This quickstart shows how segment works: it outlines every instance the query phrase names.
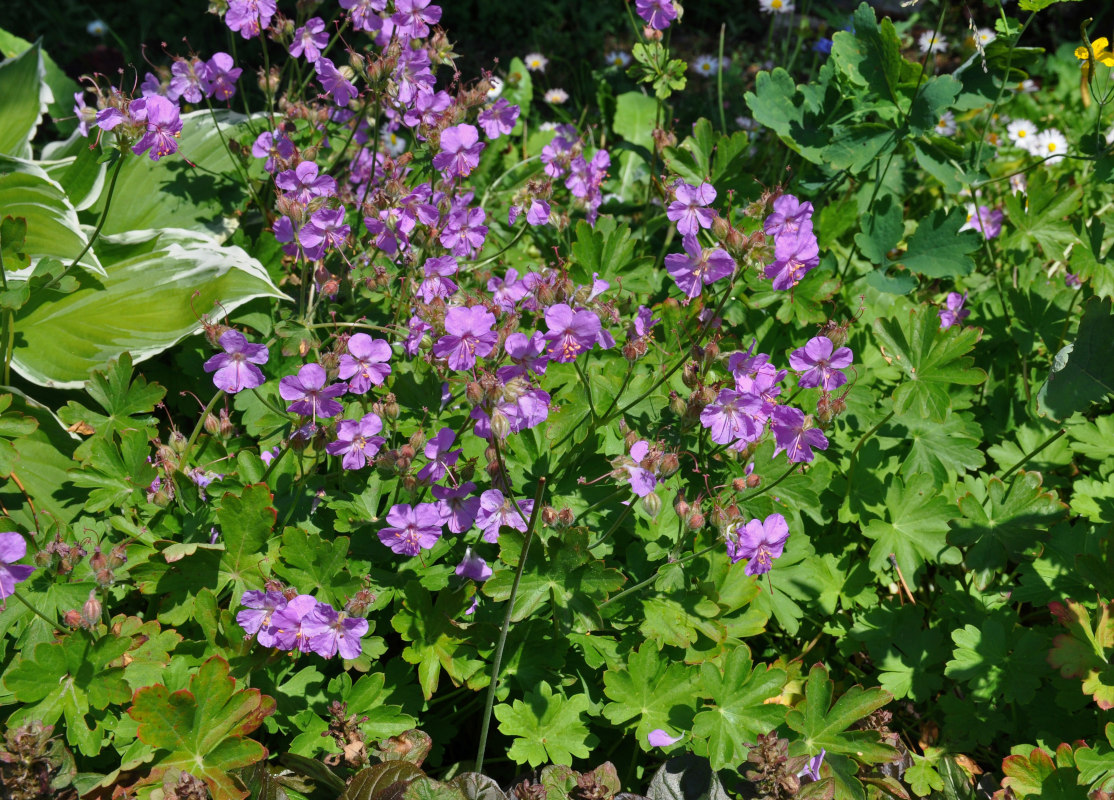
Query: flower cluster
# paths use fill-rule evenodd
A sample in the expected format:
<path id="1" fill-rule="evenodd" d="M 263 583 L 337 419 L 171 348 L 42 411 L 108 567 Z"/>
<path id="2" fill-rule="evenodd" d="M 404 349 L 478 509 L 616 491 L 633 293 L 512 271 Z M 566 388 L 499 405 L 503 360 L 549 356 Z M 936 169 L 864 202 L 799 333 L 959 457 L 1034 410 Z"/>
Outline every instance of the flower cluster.
<path id="1" fill-rule="evenodd" d="M 1044 159 L 1045 163 L 1052 165 L 1064 159 L 1068 149 L 1068 143 L 1063 134 L 1057 128 L 1050 128 L 1040 132 L 1028 119 L 1013 119 L 1007 126 L 1007 136 L 1013 145 L 1036 157 Z"/>
<path id="2" fill-rule="evenodd" d="M 339 654 L 343 659 L 356 659 L 362 652 L 362 637 L 370 630 L 367 619 L 350 615 L 344 610 L 338 612 L 330 604 L 318 601 L 313 595 L 270 589 L 245 591 L 239 603 L 246 608 L 237 614 L 237 622 L 245 632 L 245 638 L 255 637 L 262 646 L 289 652 L 314 652 L 326 659 Z"/>
<path id="3" fill-rule="evenodd" d="M 765 276 L 772 279 L 774 290 L 789 290 L 798 284 L 806 274 L 819 264 L 819 252 L 817 239 L 814 233 L 812 220 L 813 208 L 810 202 L 801 203 L 794 195 L 783 195 L 774 200 L 772 213 L 765 219 L 764 230 L 766 235 L 774 238 L 775 260 L 765 268 Z"/>

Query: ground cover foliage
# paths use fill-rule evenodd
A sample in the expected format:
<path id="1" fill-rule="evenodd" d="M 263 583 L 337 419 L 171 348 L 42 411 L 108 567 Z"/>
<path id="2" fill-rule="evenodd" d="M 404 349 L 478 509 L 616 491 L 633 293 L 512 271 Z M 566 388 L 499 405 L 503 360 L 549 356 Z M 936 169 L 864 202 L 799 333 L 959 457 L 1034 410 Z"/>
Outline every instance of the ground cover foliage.
<path id="1" fill-rule="evenodd" d="M 951 11 L 923 3 L 895 21 L 864 3 L 850 14 L 760 0 L 770 29 L 761 48 L 732 44 L 723 28 L 673 43 L 693 18 L 668 0 L 621 3 L 611 51 L 567 89 L 556 84 L 547 54 L 506 47 L 495 69 L 464 74 L 438 7 L 425 0 L 341 0 L 339 4 L 232 0 L 208 8 L 227 46 L 75 84 L 38 44 L 4 33 L 0 83 L 0 243 L 3 388 L 0 394 L 0 715 L 0 787 L 9 798 L 493 800 L 764 798 L 1103 798 L 1114 789 L 1114 489 L 1114 268 L 1110 265 L 1112 51 L 1093 26 L 1053 51 L 1031 45 L 1027 32 L 1060 6 L 1046 0 Z"/>

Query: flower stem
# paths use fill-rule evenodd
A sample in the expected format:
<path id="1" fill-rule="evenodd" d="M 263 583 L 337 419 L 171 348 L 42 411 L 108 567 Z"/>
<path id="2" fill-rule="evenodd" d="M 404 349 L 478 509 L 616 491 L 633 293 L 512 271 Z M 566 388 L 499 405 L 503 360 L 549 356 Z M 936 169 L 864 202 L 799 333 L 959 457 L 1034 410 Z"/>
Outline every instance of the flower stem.
<path id="1" fill-rule="evenodd" d="M 999 478 L 1003 481 L 1014 472 L 1061 437 L 1066 434 L 1066 428 L 1061 428 L 1045 440 L 1045 441 L 1029 452 L 1024 455 L 1019 461 L 1003 473 Z"/>
<path id="2" fill-rule="evenodd" d="M 482 772 L 489 727 L 506 639 L 509 632 L 514 605 L 533 535 L 540 512 L 547 478 L 543 476 L 539 478 L 533 506 L 518 563 L 515 576 L 507 602 L 506 610 L 494 653 L 491 678 L 486 697 L 475 768 L 475 772 Z M 498 444 L 494 444 L 498 453 Z"/>
<path id="3" fill-rule="evenodd" d="M 18 589 L 13 588 L 11 595 L 25 605 L 30 611 L 48 624 L 52 630 L 62 630 L 62 626 L 57 622 L 47 617 L 26 599 Z"/>
<path id="4" fill-rule="evenodd" d="M 205 420 L 215 407 L 218 402 L 225 396 L 224 390 L 218 390 L 204 410 L 191 435 L 183 451 L 179 462 L 182 466 L 186 466 L 188 462 L 188 457 L 204 425 Z"/>
<path id="5" fill-rule="evenodd" d="M 690 554 L 682 558 L 675 561 L 671 561 L 655 570 L 653 574 L 648 578 L 609 598 L 599 604 L 599 608 L 601 609 L 609 604 L 637 591 L 654 582 L 663 568 L 672 564 L 682 564 L 704 555 L 721 546 L 721 542 L 717 542 L 701 550 Z"/>

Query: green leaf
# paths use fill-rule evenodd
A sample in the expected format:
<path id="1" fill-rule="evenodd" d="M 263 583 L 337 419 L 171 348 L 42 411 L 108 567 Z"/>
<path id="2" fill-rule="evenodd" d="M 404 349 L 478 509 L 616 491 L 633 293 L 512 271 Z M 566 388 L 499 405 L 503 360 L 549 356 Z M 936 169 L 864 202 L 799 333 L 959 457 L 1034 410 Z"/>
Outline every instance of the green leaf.
<path id="1" fill-rule="evenodd" d="M 844 31 L 837 32 L 832 38 L 831 60 L 837 67 L 853 84 L 866 87 L 880 97 L 894 102 L 898 100 L 897 88 L 902 70 L 901 42 L 891 20 L 886 17 L 879 26 L 873 9 L 864 1 L 855 12 L 853 19 L 854 34 Z"/>
<path id="2" fill-rule="evenodd" d="M 1111 298 L 1103 300 L 1092 298 L 1085 305 L 1076 340 L 1062 348 L 1055 357 L 1048 377 L 1038 392 L 1037 401 L 1039 411 L 1056 419 L 1065 419 L 1078 411 L 1085 411 L 1094 403 L 1114 393 L 1114 359 L 1110 358 L 1110 342 L 1114 340 L 1114 317 Z"/>
<path id="3" fill-rule="evenodd" d="M 531 76 L 523 61 L 517 57 L 513 57 L 510 62 L 504 88 L 503 95 L 511 104 L 519 106 L 524 117 L 528 116 L 529 108 L 533 98 L 533 88 Z M 516 133 L 521 121 L 516 126 Z"/>
<path id="4" fill-rule="evenodd" d="M 1114 667 L 1110 662 L 1110 652 L 1114 647 L 1114 603 L 1101 605 L 1097 611 L 1097 618 L 1092 626 L 1090 614 L 1084 605 L 1071 599 L 1064 602 L 1054 601 L 1048 605 L 1054 618 L 1069 630 L 1054 637 L 1052 649 L 1048 655 L 1048 661 L 1065 678 L 1083 678 L 1082 689 L 1084 693 L 1090 695 L 1101 709 L 1114 709 Z"/>
<path id="5" fill-rule="evenodd" d="M 583 530 L 575 530 L 554 538 L 544 545 L 537 541 L 531 547 L 514 602 L 512 621 L 521 621 L 547 605 L 555 605 L 554 612 L 560 625 L 579 631 L 598 629 L 602 624 L 598 605 L 622 585 L 625 579 L 617 570 L 608 567 L 588 550 L 589 534 Z M 522 534 L 505 530 L 500 537 L 500 559 L 506 566 L 495 570 L 494 575 L 483 584 L 484 593 L 499 603 L 509 599 L 522 543 Z"/>
<path id="6" fill-rule="evenodd" d="M 958 475 L 985 465 L 985 458 L 980 448 L 982 440 L 982 429 L 970 413 L 949 411 L 943 423 L 934 422 L 912 414 L 895 417 L 878 436 L 884 447 L 889 443 L 905 455 L 900 469 L 905 476 L 920 473 L 930 473 L 940 483 L 955 480 Z"/>
<path id="7" fill-rule="evenodd" d="M 315 533 L 299 528 L 288 527 L 283 534 L 279 560 L 274 567 L 274 571 L 291 585 L 307 592 L 312 591 L 319 594 L 323 602 L 328 602 L 338 608 L 362 587 L 359 578 L 350 574 L 346 568 L 349 549 L 348 537 L 339 536 L 330 541 Z"/>
<path id="8" fill-rule="evenodd" d="M 407 761 L 390 761 L 372 765 L 362 770 L 353 777 L 345 790 L 338 800 L 373 800 L 391 786 L 408 782 L 425 775 L 419 767 Z"/>
<path id="9" fill-rule="evenodd" d="M 1097 789 L 1108 791 L 1114 784 L 1114 722 L 1108 722 L 1105 727 L 1106 742 L 1101 742 L 1092 748 L 1081 748 L 1076 753 L 1076 763 L 1080 771 L 1079 782 Z"/>
<path id="10" fill-rule="evenodd" d="M 646 750 L 652 749 L 645 738 L 653 729 L 687 730 L 691 725 L 699 693 L 696 688 L 696 673 L 682 664 L 666 662 L 652 644 L 644 643 L 639 650 L 631 653 L 624 669 L 609 669 L 604 675 L 604 694 L 612 701 L 603 709 L 604 716 L 615 725 L 621 725 L 637 719 L 635 734 L 640 745 Z"/>
<path id="11" fill-rule="evenodd" d="M 94 372 L 85 385 L 86 392 L 102 411 L 96 411 L 72 400 L 58 412 L 62 422 L 71 428 L 80 429 L 93 437 L 78 447 L 74 457 L 84 461 L 91 457 L 94 441 L 103 440 L 112 443 L 116 434 L 126 430 L 139 429 L 146 431 L 149 438 L 155 438 L 155 420 L 148 416 L 165 395 L 166 390 L 157 383 L 149 384 L 141 374 L 132 379 L 133 365 L 130 353 L 124 352 L 120 357 L 109 362 L 104 370 Z"/>
<path id="12" fill-rule="evenodd" d="M 903 265 L 912 272 L 935 278 L 958 277 L 970 274 L 974 268 L 974 260 L 968 255 L 978 249 L 981 241 L 981 235 L 974 230 L 958 231 L 966 222 L 966 214 L 962 209 L 953 207 L 949 212 L 938 208 L 921 221 L 916 230 L 909 238 L 906 253 L 890 263 Z"/>
<path id="13" fill-rule="evenodd" d="M 786 717 L 787 727 L 801 734 L 807 751 L 813 754 L 823 749 L 832 754 L 847 756 L 865 764 L 881 763 L 893 760 L 898 753 L 892 746 L 883 743 L 877 730 L 850 730 L 855 723 L 887 704 L 893 697 L 882 689 L 864 689 L 860 686 L 853 686 L 833 703 L 834 686 L 824 665 L 816 664 L 811 668 L 804 690 L 805 698 L 801 705 L 789 711 Z"/>
<path id="14" fill-rule="evenodd" d="M 87 248 L 88 238 L 81 228 L 76 211 L 62 187 L 37 165 L 0 155 L 0 208 L 5 216 L 24 219 L 26 223 L 26 238 L 20 249 L 30 258 L 28 265 L 20 269 L 11 270 L 5 262 L 8 279 L 27 280 L 36 266 L 46 258 L 58 259 L 68 265 Z M 107 275 L 96 254 L 91 249 L 83 254 L 77 265 L 101 277 Z M 48 302 L 55 302 L 58 296 L 54 293 Z"/>
<path id="15" fill-rule="evenodd" d="M 1085 800 L 1088 796 L 1087 789 L 1078 784 L 1079 772 L 1075 765 L 1071 745 L 1062 743 L 1057 749 L 1055 762 L 1044 750 L 1035 747 L 1027 756 L 1020 754 L 1008 756 L 1003 760 L 1002 769 L 1006 776 L 1002 781 L 1002 786 L 1018 798 L 1036 797 L 1042 800 Z M 1028 0 L 1020 0 L 1023 6 Z"/>
<path id="16" fill-rule="evenodd" d="M 969 492 L 958 499 L 963 518 L 952 521 L 948 543 L 967 549 L 964 558 L 968 568 L 985 573 L 1001 570 L 1009 560 L 1015 562 L 1039 549 L 1049 530 L 1066 512 L 1066 507 L 1058 501 L 1053 493 L 1042 490 L 1042 475 L 1038 472 L 1024 472 L 1014 478 L 1008 486 L 996 476 L 987 479 L 985 499 Z"/>
<path id="17" fill-rule="evenodd" d="M 45 51 L 40 51 L 44 67 L 43 79 L 53 97 L 47 108 L 54 125 L 65 132 L 76 129 L 78 123 L 74 120 L 63 119 L 73 113 L 73 96 L 80 88 L 76 81 L 70 78 Z M 0 55 L 6 58 L 14 57 L 31 49 L 32 43 L 0 28 Z"/>
<path id="18" fill-rule="evenodd" d="M 151 448 L 146 428 L 119 431 L 119 444 L 111 437 L 96 437 L 89 440 L 89 463 L 70 472 L 73 485 L 92 489 L 84 506 L 88 512 L 99 512 L 114 507 L 132 509 L 143 503 L 143 492 L 158 474 L 149 461 Z"/>
<path id="19" fill-rule="evenodd" d="M 514 739 L 507 755 L 518 764 L 527 763 L 533 768 L 548 761 L 556 764 L 571 765 L 573 758 L 587 758 L 599 739 L 589 731 L 582 717 L 589 707 L 589 698 L 584 694 L 574 694 L 570 699 L 554 693 L 549 684 L 543 681 L 539 684 L 537 692 L 526 693 L 525 702 L 516 699 L 511 705 L 501 704 L 495 706 L 494 713 L 499 722 L 500 732 Z"/>
<path id="20" fill-rule="evenodd" d="M 468 635 L 453 622 L 465 610 L 467 598 L 464 592 L 440 591 L 435 603 L 429 592 L 416 582 L 409 582 L 401 595 L 401 608 L 391 619 L 392 626 L 409 644 L 402 652 L 403 660 L 418 667 L 418 677 L 425 699 L 430 699 L 437 688 L 442 669 L 456 686 L 479 675 L 485 663 L 477 659 L 475 647 L 470 643 Z"/>
<path id="21" fill-rule="evenodd" d="M 944 782 L 928 758 L 912 753 L 913 765 L 906 769 L 903 778 L 918 797 L 926 797 L 934 791 L 944 790 Z"/>
<path id="22" fill-rule="evenodd" d="M 91 709 L 103 710 L 112 704 L 126 703 L 131 694 L 122 665 L 113 665 L 134 643 L 130 637 L 103 636 L 94 641 L 88 633 L 77 632 L 64 637 L 60 642 L 46 642 L 38 644 L 32 653 L 26 653 L 4 679 L 4 684 L 24 706 L 9 718 L 8 724 L 15 726 L 34 719 L 49 725 L 64 716 L 66 739 L 88 756 L 97 756 L 103 732 L 100 723 L 91 729 L 86 718 Z"/>
<path id="23" fill-rule="evenodd" d="M 1103 244 L 1106 227 L 1101 218 L 1093 217 L 1083 231 L 1084 242 L 1072 248 L 1068 269 L 1090 285 L 1099 298 L 1114 298 L 1114 261 L 1111 257 L 1114 253 L 1114 249 L 1107 249 L 1104 255 Z"/>
<path id="24" fill-rule="evenodd" d="M 945 668 L 945 675 L 967 683 L 971 697 L 988 702 L 1000 697 L 1007 703 L 1031 703 L 1041 683 L 1041 675 L 1047 667 L 1044 637 L 1034 631 L 1008 631 L 998 619 L 988 617 L 980 628 L 970 624 L 951 633 L 956 648 Z"/>
<path id="25" fill-rule="evenodd" d="M 654 147 L 652 134 L 658 110 L 658 103 L 655 99 L 637 91 L 621 93 L 616 99 L 616 108 L 611 129 L 630 143 L 650 149 Z"/>
<path id="26" fill-rule="evenodd" d="M 695 716 L 692 733 L 695 740 L 703 740 L 695 752 L 709 757 L 713 770 L 741 764 L 760 734 L 766 734 L 781 723 L 785 714 L 785 706 L 767 701 L 781 693 L 788 676 L 781 669 L 771 669 L 765 664 L 753 665 L 749 648 L 740 644 L 725 657 L 722 666 L 708 662 L 700 666 L 699 681 L 704 694 L 711 699 L 712 705 Z"/>
<path id="27" fill-rule="evenodd" d="M 890 554 L 894 555 L 907 583 L 914 588 L 917 571 L 926 563 L 954 563 L 959 560 L 957 552 L 949 551 L 946 539 L 950 521 L 955 515 L 954 507 L 939 495 L 936 483 L 930 474 L 920 473 L 905 479 L 895 478 L 889 481 L 885 499 L 886 519 L 871 519 L 862 529 L 863 536 L 874 540 L 870 550 L 870 568 L 877 573 L 888 567 Z"/>
<path id="28" fill-rule="evenodd" d="M 256 763 L 267 756 L 266 748 L 247 737 L 275 710 L 275 701 L 254 689 L 236 690 L 236 681 L 230 676 L 228 663 L 218 656 L 205 661 L 190 679 L 188 688 L 171 693 L 165 686 L 159 685 L 144 688 L 137 692 L 128 713 L 139 724 L 137 735 L 140 741 L 159 750 L 146 782 L 161 784 L 163 775 L 172 768 L 184 771 L 204 780 L 215 800 L 244 800 L 249 794 L 239 788 L 228 771 Z"/>
<path id="29" fill-rule="evenodd" d="M 887 361 L 902 370 L 907 379 L 894 392 L 894 410 L 898 415 L 913 411 L 936 422 L 944 422 L 951 404 L 949 385 L 977 385 L 986 379 L 986 372 L 972 367 L 973 359 L 967 355 L 981 336 L 981 330 L 956 326 L 940 332 L 938 316 L 931 307 L 923 305 L 913 310 L 904 324 L 896 318 L 876 320 L 874 328 L 884 347 L 883 354 Z"/>
<path id="30" fill-rule="evenodd" d="M 216 122 L 207 109 L 183 114 L 178 155 L 155 162 L 145 157 L 128 157 L 118 176 L 111 208 L 101 235 L 126 234 L 140 230 L 190 229 L 199 239 L 223 239 L 232 230 L 225 218 L 236 212 L 248 198 L 239 174 L 221 139 L 221 133 L 230 140 L 248 131 L 245 116 L 224 110 L 216 112 Z M 107 188 L 89 210 L 100 217 L 107 194 Z"/>
<path id="31" fill-rule="evenodd" d="M 0 153 L 28 159 L 31 155 L 30 142 L 34 135 L 41 117 L 52 97 L 51 92 L 44 82 L 45 73 L 40 45 L 36 43 L 19 55 L 8 58 L 0 64 Z"/>
<path id="32" fill-rule="evenodd" d="M 1059 186 L 1046 170 L 1036 170 L 1032 175 L 1025 194 L 1007 194 L 1004 200 L 1010 225 L 1015 229 L 1004 243 L 1006 247 L 1029 246 L 1031 242 L 1038 244 L 1048 259 L 1060 259 L 1064 257 L 1067 247 L 1077 241 L 1078 237 L 1069 220 L 1074 218 L 1081 202 L 1082 190 L 1079 186 Z"/>
<path id="33" fill-rule="evenodd" d="M 1040 11 L 1052 5 L 1064 2 L 1078 2 L 1078 0 L 1019 0 L 1019 9 L 1023 11 Z"/>
<path id="34" fill-rule="evenodd" d="M 872 214 L 863 217 L 861 224 L 861 232 L 855 235 L 855 241 L 864 257 L 874 264 L 878 265 L 887 264 L 888 253 L 896 247 L 902 238 L 904 229 L 901 204 L 891 195 L 884 195 L 877 203 Z"/>
<path id="35" fill-rule="evenodd" d="M 401 707 L 387 702 L 391 692 L 385 688 L 386 676 L 381 672 L 374 672 L 361 676 L 353 686 L 346 672 L 329 683 L 329 695 L 340 695 L 348 707 L 348 713 L 361 720 L 359 727 L 367 742 L 376 742 L 402 733 L 414 727 L 416 720 L 408 714 L 403 713 Z"/>
<path id="36" fill-rule="evenodd" d="M 590 283 L 595 274 L 615 285 L 620 283 L 623 289 L 634 292 L 649 291 L 653 288 L 644 274 L 652 259 L 647 256 L 635 255 L 640 243 L 632 238 L 630 226 L 620 226 L 613 217 L 603 216 L 592 226 L 583 221 L 578 222 L 576 228 L 576 239 L 572 246 L 574 275 L 579 282 Z"/>
<path id="37" fill-rule="evenodd" d="M 217 591 L 230 583 L 233 585 L 233 596 L 239 598 L 246 588 L 261 588 L 266 578 L 266 574 L 261 566 L 277 515 L 270 490 L 265 484 L 256 484 L 245 488 L 240 496 L 230 493 L 224 495 L 216 515 L 221 534 L 221 540 L 225 547 L 221 556 Z M 315 591 L 318 586 L 303 586 L 299 588 L 307 592 Z"/>
<path id="38" fill-rule="evenodd" d="M 923 83 L 917 93 L 910 109 L 909 118 L 910 130 L 918 134 L 928 134 L 932 132 L 942 116 L 954 103 L 962 87 L 961 83 L 950 75 L 937 75 Z"/>
<path id="39" fill-rule="evenodd" d="M 11 366 L 23 377 L 39 385 L 69 388 L 80 387 L 91 371 L 128 351 L 136 363 L 163 352 L 184 338 L 203 329 L 192 309 L 209 310 L 218 301 L 227 313 L 258 297 L 289 299 L 274 286 L 262 264 L 238 247 L 219 247 L 203 234 L 175 230 L 141 232 L 107 241 L 102 237 L 96 246 L 107 271 L 101 287 L 87 285 L 61 298 L 34 297 L 18 312 L 15 325 L 18 339 Z"/>

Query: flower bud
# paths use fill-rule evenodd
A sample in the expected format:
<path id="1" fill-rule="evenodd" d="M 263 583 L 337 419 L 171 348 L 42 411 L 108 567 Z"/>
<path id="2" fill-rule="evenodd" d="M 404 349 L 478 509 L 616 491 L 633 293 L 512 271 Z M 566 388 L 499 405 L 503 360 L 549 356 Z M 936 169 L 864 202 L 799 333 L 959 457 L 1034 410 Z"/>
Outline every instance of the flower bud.
<path id="1" fill-rule="evenodd" d="M 107 566 L 107 558 L 102 552 L 99 547 L 95 547 L 93 555 L 89 558 L 89 564 L 91 569 L 96 572 L 106 568 Z"/>
<path id="2" fill-rule="evenodd" d="M 837 324 L 834 320 L 830 320 L 820 329 L 820 335 L 829 339 L 835 348 L 841 347 L 846 343 L 848 336 L 848 330 L 851 324 L 851 320 L 847 320 L 841 324 Z"/>
<path id="3" fill-rule="evenodd" d="M 683 399 L 674 391 L 670 391 L 669 406 L 672 413 L 678 416 L 682 416 L 685 413 L 687 405 L 684 399 Z"/>
<path id="4" fill-rule="evenodd" d="M 543 507 L 541 514 L 541 521 L 547 526 L 552 526 L 556 523 L 558 516 L 557 510 L 549 505 Z"/>
<path id="5" fill-rule="evenodd" d="M 575 520 L 575 516 L 571 509 L 567 507 L 563 507 L 558 513 L 557 522 L 559 527 L 563 528 L 567 528 L 573 524 Z"/>
<path id="6" fill-rule="evenodd" d="M 171 432 L 168 438 L 169 445 L 177 455 L 181 455 L 185 450 L 188 440 L 186 436 L 179 431 L 175 430 Z"/>
<path id="7" fill-rule="evenodd" d="M 345 612 L 351 616 L 362 616 L 367 610 L 376 600 L 376 595 L 367 589 L 361 589 L 347 602 L 344 608 Z"/>
<path id="8" fill-rule="evenodd" d="M 384 416 L 392 420 L 396 420 L 399 416 L 400 412 L 400 408 L 395 396 L 393 393 L 388 393 L 383 399 L 383 408 Z"/>
<path id="9" fill-rule="evenodd" d="M 690 505 L 686 500 L 682 492 L 678 491 L 678 492 L 673 501 L 673 507 L 675 512 L 679 518 L 685 518 L 691 509 Z"/>
<path id="10" fill-rule="evenodd" d="M 682 381 L 687 388 L 695 388 L 699 382 L 699 372 L 696 362 L 690 361 L 682 367 Z"/>
<path id="11" fill-rule="evenodd" d="M 227 409 L 221 409 L 219 416 L 219 435 L 222 439 L 227 440 L 231 438 L 235 435 L 235 428 L 230 419 Z"/>
<path id="12" fill-rule="evenodd" d="M 698 530 L 704 527 L 706 520 L 700 508 L 696 506 L 685 519 L 685 523 L 687 528 L 692 531 Z"/>
<path id="13" fill-rule="evenodd" d="M 706 366 L 711 366 L 715 362 L 719 355 L 720 351 L 718 344 L 714 341 L 707 344 L 704 348 L 704 361 Z"/>
<path id="14" fill-rule="evenodd" d="M 660 476 L 664 479 L 669 477 L 676 473 L 679 468 L 679 457 L 674 453 L 665 453 L 662 457 L 659 463 L 658 470 Z"/>
<path id="15" fill-rule="evenodd" d="M 753 473 L 746 477 L 746 483 L 747 487 L 752 489 L 758 487 L 761 482 L 761 476 Z"/>
<path id="16" fill-rule="evenodd" d="M 84 627 L 84 622 L 81 613 L 74 609 L 72 609 L 65 612 L 63 616 L 63 622 L 67 627 L 74 628 Z"/>
<path id="17" fill-rule="evenodd" d="M 712 231 L 714 236 L 717 240 L 724 241 L 733 228 L 725 218 L 717 214 L 713 220 L 712 227 Z"/>
<path id="18" fill-rule="evenodd" d="M 651 517 L 655 519 L 660 512 L 662 507 L 662 502 L 660 497 L 656 492 L 652 492 L 641 498 L 641 503 L 643 510 Z"/>
<path id="19" fill-rule="evenodd" d="M 480 383 L 476 381 L 470 381 L 466 386 L 465 395 L 467 400 L 473 405 L 478 405 L 484 398 L 484 391 Z"/>
<path id="20" fill-rule="evenodd" d="M 119 567 L 127 562 L 127 551 L 126 544 L 122 542 L 114 546 L 110 553 L 108 559 L 108 567 L 114 569 Z"/>
<path id="21" fill-rule="evenodd" d="M 671 131 L 667 131 L 660 128 L 655 128 L 652 132 L 652 138 L 657 152 L 661 154 L 666 147 L 675 147 L 677 143 L 677 136 Z"/>
<path id="22" fill-rule="evenodd" d="M 741 257 L 746 251 L 749 244 L 748 238 L 737 229 L 733 227 L 727 232 L 723 240 L 724 247 L 731 256 L 737 259 Z"/>
<path id="23" fill-rule="evenodd" d="M 426 442 L 426 438 L 423 431 L 419 430 L 412 434 L 409 440 L 409 445 L 413 452 L 415 453 L 423 447 Z"/>
<path id="24" fill-rule="evenodd" d="M 505 441 L 510 433 L 510 425 L 509 421 L 503 412 L 497 408 L 492 411 L 490 422 L 491 433 L 501 441 Z"/>
<path id="25" fill-rule="evenodd" d="M 203 422 L 204 430 L 211 436 L 215 436 L 218 434 L 220 425 L 217 417 L 211 413 L 207 413 Z"/>
<path id="26" fill-rule="evenodd" d="M 81 619 L 85 626 L 91 628 L 99 622 L 102 614 L 102 606 L 96 596 L 96 590 L 91 590 L 88 598 L 81 610 Z"/>
<path id="27" fill-rule="evenodd" d="M 168 445 L 160 444 L 156 450 L 156 455 L 158 463 L 168 472 L 174 472 L 178 467 L 178 453 Z"/>

